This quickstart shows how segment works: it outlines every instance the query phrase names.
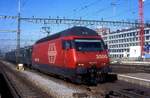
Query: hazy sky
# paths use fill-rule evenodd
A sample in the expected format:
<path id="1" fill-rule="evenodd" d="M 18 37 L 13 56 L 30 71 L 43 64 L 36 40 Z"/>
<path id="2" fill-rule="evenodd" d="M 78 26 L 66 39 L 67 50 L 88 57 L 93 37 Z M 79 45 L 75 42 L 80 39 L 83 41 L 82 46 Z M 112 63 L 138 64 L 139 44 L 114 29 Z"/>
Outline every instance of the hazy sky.
<path id="1" fill-rule="evenodd" d="M 33 17 L 31 16 L 40 17 L 47 17 L 51 16 L 52 18 L 56 18 L 57 16 L 75 19 L 79 19 L 80 17 L 83 19 L 90 19 L 99 20 L 102 18 L 105 20 L 133 20 L 138 19 L 138 0 L 21 0 L 21 16 L 24 17 Z M 25 22 L 21 22 L 21 32 L 22 32 L 21 36 L 22 42 L 22 46 L 34 43 L 34 41 L 44 36 L 46 36 L 46 33 L 44 33 L 40 32 L 43 25 L 35 24 Z M 0 15 L 17 15 L 17 1 L 19 0 L 0 0 Z M 5 49 L 6 47 L 8 48 L 15 45 L 16 41 L 16 34 L 14 33 L 0 33 L 0 43 L 5 47 L 0 47 Z M 16 30 L 17 26 L 16 21 L 14 20 L 4 20 L 0 19 L 0 30 Z M 150 20 L 150 15 L 149 11 L 150 7 L 150 0 L 145 0 L 144 5 L 144 14 L 145 20 Z M 69 27 L 66 25 L 48 25 L 46 26 L 50 26 L 50 31 L 53 32 L 57 32 L 63 29 Z"/>

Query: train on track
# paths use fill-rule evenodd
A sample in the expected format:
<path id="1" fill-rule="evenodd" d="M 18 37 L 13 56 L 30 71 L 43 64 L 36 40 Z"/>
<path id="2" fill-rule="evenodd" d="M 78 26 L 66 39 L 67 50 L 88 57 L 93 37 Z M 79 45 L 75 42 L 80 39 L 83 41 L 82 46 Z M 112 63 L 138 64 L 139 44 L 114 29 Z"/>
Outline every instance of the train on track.
<path id="1" fill-rule="evenodd" d="M 32 46 L 21 48 L 20 47 L 20 52 L 19 59 L 20 63 L 24 64 L 31 67 L 47 73 L 50 73 L 58 75 L 68 79 L 74 82 L 81 83 L 86 83 L 97 84 L 98 81 L 104 81 L 107 77 L 108 74 L 111 70 L 109 63 L 110 62 L 109 60 L 107 46 L 104 42 L 102 38 L 98 34 L 98 33 L 93 30 L 86 27 L 76 26 L 78 27 L 73 27 L 55 34 L 49 36 L 41 39 L 39 40 Z M 16 62 L 16 50 L 6 53 L 6 56 L 5 56 L 7 60 L 12 62 Z"/>

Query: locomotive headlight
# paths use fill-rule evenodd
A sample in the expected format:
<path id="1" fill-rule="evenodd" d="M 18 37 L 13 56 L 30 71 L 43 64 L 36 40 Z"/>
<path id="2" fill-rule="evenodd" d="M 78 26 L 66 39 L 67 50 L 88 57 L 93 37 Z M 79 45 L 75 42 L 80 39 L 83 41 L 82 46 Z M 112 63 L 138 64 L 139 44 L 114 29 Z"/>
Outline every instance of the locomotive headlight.
<path id="1" fill-rule="evenodd" d="M 82 63 L 78 64 L 78 66 L 84 66 L 84 64 L 80 64 Z"/>
<path id="2" fill-rule="evenodd" d="M 103 66 L 107 65 L 105 64 L 107 63 L 102 63 Z"/>

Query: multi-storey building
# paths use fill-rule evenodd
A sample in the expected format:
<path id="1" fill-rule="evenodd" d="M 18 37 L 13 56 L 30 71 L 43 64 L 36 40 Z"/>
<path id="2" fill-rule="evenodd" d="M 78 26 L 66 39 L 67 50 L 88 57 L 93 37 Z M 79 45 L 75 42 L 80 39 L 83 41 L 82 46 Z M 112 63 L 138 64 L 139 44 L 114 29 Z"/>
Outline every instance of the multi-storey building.
<path id="1" fill-rule="evenodd" d="M 136 48 L 141 48 L 140 47 L 139 42 L 139 29 L 137 28 L 131 28 L 133 29 L 128 29 L 118 30 L 114 32 L 99 32 L 99 30 L 95 30 L 98 31 L 101 36 L 102 36 L 104 40 L 108 45 L 108 46 L 110 57 L 115 58 L 131 57 L 132 57 L 133 54 L 130 53 L 132 53 L 131 51 L 132 47 Z M 146 45 L 150 44 L 150 27 L 145 27 L 144 30 L 145 45 Z M 133 52 L 136 51 L 135 49 Z M 139 49 L 139 53 L 140 51 L 140 49 Z M 136 52 L 135 55 L 137 54 Z"/>

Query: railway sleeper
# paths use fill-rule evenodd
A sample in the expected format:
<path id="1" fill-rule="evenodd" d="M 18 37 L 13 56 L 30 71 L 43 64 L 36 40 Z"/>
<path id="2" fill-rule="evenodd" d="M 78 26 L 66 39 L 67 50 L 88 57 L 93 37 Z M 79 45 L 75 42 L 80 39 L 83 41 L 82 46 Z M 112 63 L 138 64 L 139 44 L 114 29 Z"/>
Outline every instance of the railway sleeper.
<path id="1" fill-rule="evenodd" d="M 138 92 L 138 93 L 134 91 L 135 89 L 130 88 L 132 89 L 127 89 L 115 90 L 109 91 L 105 96 L 105 98 L 150 98 L 148 96 L 143 93 L 145 92 L 142 92 L 142 94 Z"/>

